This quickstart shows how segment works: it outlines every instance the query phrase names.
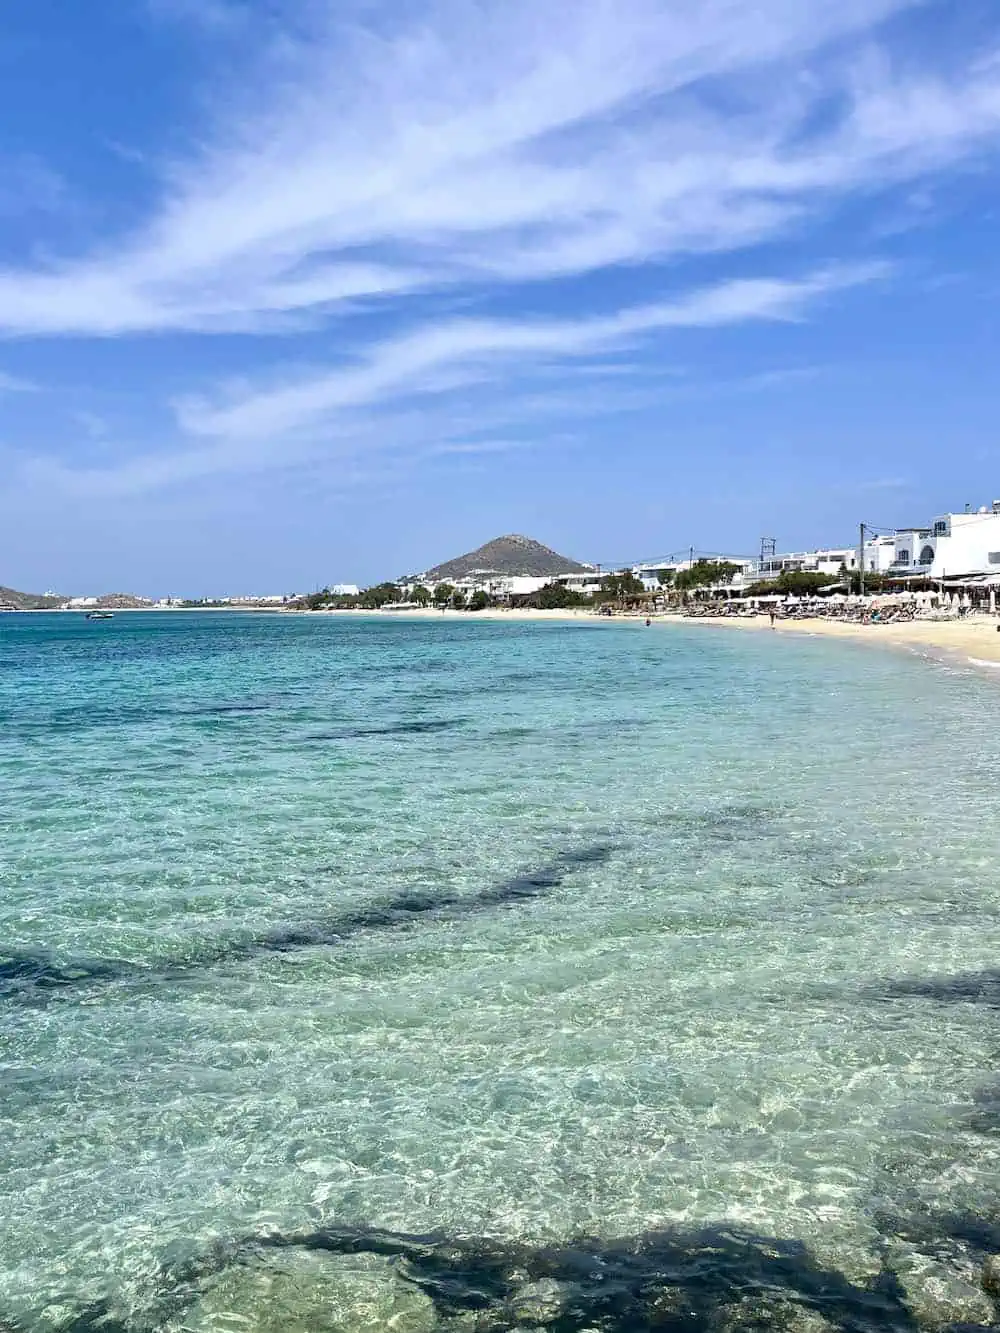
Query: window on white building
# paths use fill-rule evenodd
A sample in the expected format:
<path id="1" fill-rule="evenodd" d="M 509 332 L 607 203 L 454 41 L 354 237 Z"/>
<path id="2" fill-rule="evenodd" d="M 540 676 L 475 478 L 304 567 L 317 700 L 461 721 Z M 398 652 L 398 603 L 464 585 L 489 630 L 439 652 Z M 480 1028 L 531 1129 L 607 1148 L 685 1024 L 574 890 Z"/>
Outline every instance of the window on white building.
<path id="1" fill-rule="evenodd" d="M 1000 551 L 996 551 L 994 552 L 989 552 L 988 557 L 988 563 L 996 565 L 1000 565 Z"/>
<path id="2" fill-rule="evenodd" d="M 910 554 L 909 550 L 902 550 L 898 552 L 896 563 L 903 565 L 909 565 L 910 561 Z"/>
<path id="3" fill-rule="evenodd" d="M 933 563 L 934 557 L 934 549 L 928 545 L 923 548 L 920 554 L 920 564 L 929 564 Z"/>
<path id="4" fill-rule="evenodd" d="M 948 533 L 948 520 L 939 520 L 934 523 L 934 535 L 938 536 L 947 535 Z"/>

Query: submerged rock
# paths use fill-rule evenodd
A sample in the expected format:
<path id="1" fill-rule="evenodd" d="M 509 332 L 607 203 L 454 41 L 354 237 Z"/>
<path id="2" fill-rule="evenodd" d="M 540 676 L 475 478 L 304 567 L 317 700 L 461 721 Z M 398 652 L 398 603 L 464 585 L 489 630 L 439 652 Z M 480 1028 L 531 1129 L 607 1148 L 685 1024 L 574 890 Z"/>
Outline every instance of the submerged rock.
<path id="1" fill-rule="evenodd" d="M 890 1250 L 889 1262 L 899 1281 L 905 1302 L 921 1329 L 944 1330 L 953 1325 L 993 1325 L 996 1315 L 996 1307 L 972 1270 L 965 1272 L 929 1257 L 913 1247 L 897 1245 Z"/>
<path id="2" fill-rule="evenodd" d="M 334 1255 L 295 1250 L 227 1269 L 174 1326 L 175 1333 L 302 1333 L 429 1333 L 436 1323 L 433 1304 L 426 1295 L 401 1279 L 392 1260 L 372 1254 Z"/>
<path id="3" fill-rule="evenodd" d="M 778 1297 L 758 1294 L 745 1296 L 714 1311 L 708 1323 L 713 1333 L 766 1333 L 793 1333 L 836 1333 L 837 1326 L 815 1311 L 794 1302 Z"/>
<path id="4" fill-rule="evenodd" d="M 1000 1255 L 992 1255 L 987 1258 L 983 1266 L 982 1275 L 982 1287 L 995 1298 L 1000 1298 Z"/>
<path id="5" fill-rule="evenodd" d="M 688 1294 L 682 1286 L 665 1284 L 654 1286 L 643 1291 L 646 1318 L 653 1329 L 663 1324 L 668 1327 L 679 1319 L 691 1313 L 691 1302 Z"/>
<path id="6" fill-rule="evenodd" d="M 544 1325 L 555 1321 L 563 1314 L 570 1294 L 565 1286 L 552 1278 L 544 1278 L 520 1287 L 511 1298 L 510 1310 L 515 1322 L 524 1325 Z"/>

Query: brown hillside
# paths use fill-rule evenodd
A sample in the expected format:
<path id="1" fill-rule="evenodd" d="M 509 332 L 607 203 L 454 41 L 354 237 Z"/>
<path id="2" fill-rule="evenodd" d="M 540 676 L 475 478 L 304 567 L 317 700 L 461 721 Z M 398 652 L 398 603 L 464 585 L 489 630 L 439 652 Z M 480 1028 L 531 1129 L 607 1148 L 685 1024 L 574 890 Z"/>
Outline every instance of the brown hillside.
<path id="1" fill-rule="evenodd" d="M 427 580 L 438 581 L 463 578 L 474 572 L 483 571 L 510 576 L 530 576 L 537 577 L 586 571 L 589 567 L 562 555 L 532 539 L 521 535 L 511 534 L 494 539 L 473 551 L 445 562 L 425 573 Z"/>
<path id="2" fill-rule="evenodd" d="M 42 595 L 22 592 L 0 585 L 0 607 L 11 607 L 22 610 L 55 609 L 65 600 L 60 596 L 48 597 Z"/>

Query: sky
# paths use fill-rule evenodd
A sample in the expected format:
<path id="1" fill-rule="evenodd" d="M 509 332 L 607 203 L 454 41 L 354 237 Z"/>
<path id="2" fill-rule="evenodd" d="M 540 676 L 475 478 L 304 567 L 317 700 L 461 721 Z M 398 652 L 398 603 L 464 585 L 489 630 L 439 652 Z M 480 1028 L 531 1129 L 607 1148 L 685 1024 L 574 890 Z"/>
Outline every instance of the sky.
<path id="1" fill-rule="evenodd" d="M 33 590 L 194 595 L 289 592 L 413 573 L 508 531 L 529 534 L 576 558 L 613 564 L 688 550 L 751 555 L 769 535 L 785 550 L 856 540 L 858 522 L 899 527 L 1000 497 L 1000 397 L 995 390 L 999 283 L 1000 7 L 995 0 L 837 0 L 265 0 L 0 0 L 0 584 Z"/>

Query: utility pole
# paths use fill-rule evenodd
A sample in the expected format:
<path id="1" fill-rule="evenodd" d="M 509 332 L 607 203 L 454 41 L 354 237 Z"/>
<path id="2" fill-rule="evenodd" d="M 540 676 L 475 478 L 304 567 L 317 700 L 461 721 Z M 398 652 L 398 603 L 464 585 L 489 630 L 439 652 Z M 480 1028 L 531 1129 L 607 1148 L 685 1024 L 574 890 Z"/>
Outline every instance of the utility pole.
<path id="1" fill-rule="evenodd" d="M 859 590 L 862 597 L 864 596 L 865 586 L 865 535 L 866 525 L 862 522 L 860 526 L 859 567 L 860 573 Z"/>

